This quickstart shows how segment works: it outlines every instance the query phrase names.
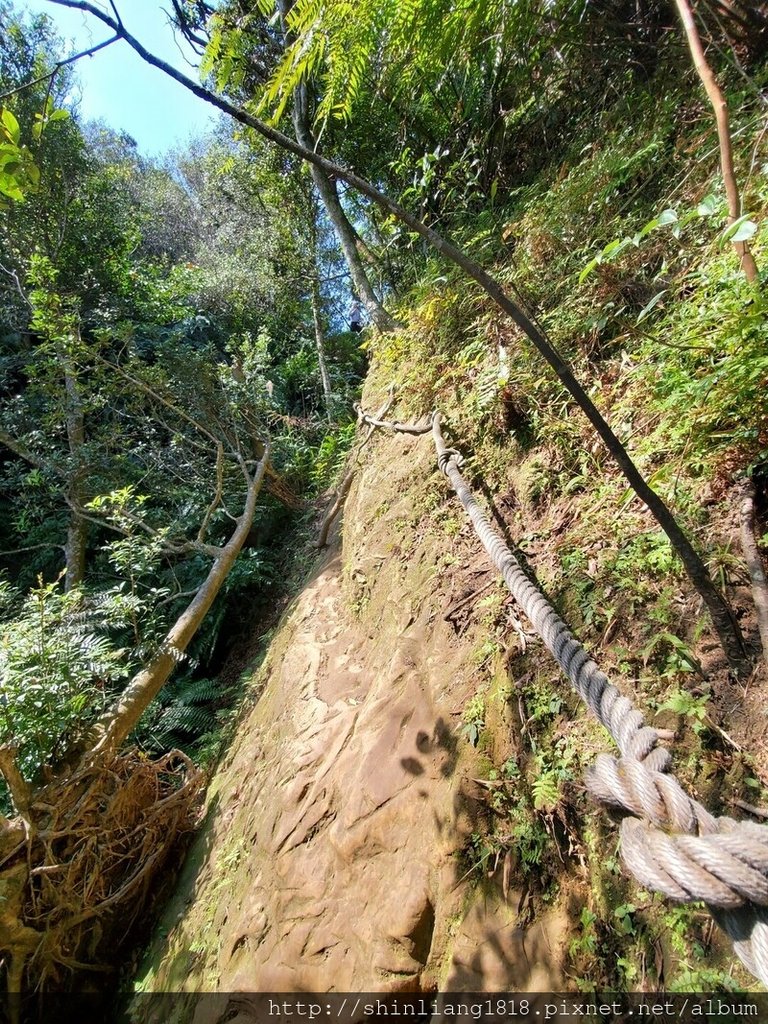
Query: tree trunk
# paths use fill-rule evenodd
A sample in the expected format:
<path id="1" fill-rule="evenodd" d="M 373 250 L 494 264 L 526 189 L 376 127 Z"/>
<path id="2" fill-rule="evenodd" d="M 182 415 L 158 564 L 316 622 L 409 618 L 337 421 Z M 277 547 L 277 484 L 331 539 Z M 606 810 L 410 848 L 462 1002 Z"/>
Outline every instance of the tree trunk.
<path id="1" fill-rule="evenodd" d="M 258 497 L 269 459 L 268 447 L 249 485 L 244 509 L 237 521 L 237 527 L 225 546 L 221 548 L 206 578 L 190 603 L 167 634 L 159 652 L 146 668 L 137 673 L 112 707 L 96 724 L 86 740 L 86 756 L 99 752 L 117 750 L 138 723 L 143 713 L 161 689 L 178 663 L 179 655 L 184 652 L 199 628 L 236 560 L 251 527 Z"/>
<path id="2" fill-rule="evenodd" d="M 312 276 L 311 297 L 316 347 L 324 395 L 326 415 L 330 421 L 332 415 L 332 392 L 325 354 L 325 341 L 322 320 L 321 302 L 317 274 Z"/>
<path id="3" fill-rule="evenodd" d="M 74 467 L 69 481 L 68 492 L 70 508 L 70 516 L 65 547 L 65 591 L 70 591 L 81 583 L 85 575 L 87 551 L 88 523 L 78 510 L 84 507 L 87 499 L 85 485 L 88 474 L 83 462 L 83 451 L 85 444 L 85 420 L 79 387 L 71 358 L 63 351 L 60 356 L 64 379 L 66 400 L 66 428 L 70 454 Z"/>
<path id="4" fill-rule="evenodd" d="M 727 103 L 723 93 L 706 58 L 699 33 L 688 0 L 675 0 L 683 25 L 696 70 L 703 84 L 716 118 L 720 155 L 721 170 L 727 197 L 729 214 L 728 223 L 732 223 L 742 215 L 741 202 L 735 175 Z M 756 283 L 759 279 L 756 263 L 746 242 L 734 242 L 734 247 L 740 260 L 742 270 L 750 283 Z"/>
<path id="5" fill-rule="evenodd" d="M 88 527 L 88 522 L 77 512 L 72 509 L 67 530 L 67 536 L 64 550 L 66 566 L 64 587 L 65 591 L 69 591 L 80 584 L 84 578 L 86 566 Z M 70 490 L 70 496 L 75 504 L 80 505 L 77 491 Z"/>
<path id="6" fill-rule="evenodd" d="M 335 183 L 320 169 L 313 165 L 311 172 L 313 180 L 337 236 L 355 288 L 373 323 L 383 332 L 394 330 L 397 325 L 395 321 L 381 304 L 371 284 L 357 248 L 357 236 L 343 209 L 337 193 Z M 302 144 L 313 150 L 313 146 L 306 137 Z"/>
<path id="7" fill-rule="evenodd" d="M 192 80 L 161 59 L 155 56 L 111 17 L 86 0 L 52 0 L 58 5 L 86 11 L 120 34 L 143 59 L 186 87 L 191 92 L 256 131 L 263 137 L 337 178 L 341 179 L 407 225 L 437 251 L 471 277 L 522 330 L 551 367 L 594 428 L 634 491 L 649 508 L 681 559 L 692 583 L 709 611 L 715 629 L 731 666 L 736 673 L 746 669 L 744 642 L 740 629 L 728 604 L 715 586 L 704 564 L 661 497 L 652 489 L 632 461 L 624 447 L 578 381 L 568 363 L 527 315 L 505 292 L 499 282 L 445 238 L 357 174 L 333 163 L 315 151 L 300 144 Z"/>
<path id="8" fill-rule="evenodd" d="M 358 237 L 343 208 L 337 192 L 335 181 L 321 166 L 310 164 L 310 172 L 315 186 L 336 234 L 356 290 L 373 323 L 382 331 L 390 331 L 396 328 L 397 324 L 384 308 L 376 295 L 358 251 Z M 317 143 L 312 130 L 309 110 L 307 83 L 302 82 L 293 94 L 292 121 L 297 142 L 307 150 L 316 151 Z M 287 16 L 292 4 L 287 0 L 276 0 L 284 37 L 287 37 Z"/>

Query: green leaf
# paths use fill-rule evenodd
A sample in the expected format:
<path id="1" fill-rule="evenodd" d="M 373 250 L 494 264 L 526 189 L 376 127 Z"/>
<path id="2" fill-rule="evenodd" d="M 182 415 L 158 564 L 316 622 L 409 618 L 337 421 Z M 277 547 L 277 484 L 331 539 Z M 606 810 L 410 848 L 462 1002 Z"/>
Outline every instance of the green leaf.
<path id="1" fill-rule="evenodd" d="M 739 227 L 730 240 L 734 243 L 745 241 L 753 237 L 756 233 L 758 229 L 758 225 L 753 220 L 745 220 Z"/>
<path id="2" fill-rule="evenodd" d="M 7 135 L 13 143 L 18 145 L 20 138 L 20 127 L 18 121 L 10 110 L 3 109 L 0 119 L 5 129 Z"/>
<path id="3" fill-rule="evenodd" d="M 709 195 L 699 203 L 695 210 L 699 217 L 708 217 L 714 215 L 717 211 L 720 204 L 718 198 L 713 195 Z"/>
<path id="4" fill-rule="evenodd" d="M 678 216 L 675 210 L 671 208 L 667 208 L 659 215 L 658 220 L 659 226 L 664 226 L 677 223 L 678 219 Z"/>
<path id="5" fill-rule="evenodd" d="M 654 218 L 647 222 L 635 237 L 639 241 L 652 231 L 659 227 L 661 223 L 660 218 Z"/>
<path id="6" fill-rule="evenodd" d="M 640 323 L 646 318 L 659 302 L 666 293 L 668 289 L 663 289 L 655 295 L 653 297 L 647 304 L 640 313 L 636 321 L 636 325 Z"/>
<path id="7" fill-rule="evenodd" d="M 594 269 L 598 265 L 603 262 L 603 258 L 602 254 L 598 254 L 584 267 L 579 276 L 578 283 L 581 284 Z"/>
<path id="8" fill-rule="evenodd" d="M 24 195 L 17 182 L 16 178 L 5 174 L 0 174 L 0 194 L 4 195 L 16 201 L 23 202 Z"/>
<path id="9" fill-rule="evenodd" d="M 737 219 L 725 229 L 721 235 L 719 242 L 719 246 L 721 247 L 728 242 L 736 243 L 744 241 L 754 236 L 757 231 L 758 227 L 756 223 L 750 219 L 750 215 L 746 214 Z"/>
<path id="10" fill-rule="evenodd" d="M 554 773 L 550 770 L 543 773 L 534 781 L 531 788 L 533 799 L 534 808 L 538 810 L 553 811 L 559 800 L 559 787 L 557 779 Z"/>

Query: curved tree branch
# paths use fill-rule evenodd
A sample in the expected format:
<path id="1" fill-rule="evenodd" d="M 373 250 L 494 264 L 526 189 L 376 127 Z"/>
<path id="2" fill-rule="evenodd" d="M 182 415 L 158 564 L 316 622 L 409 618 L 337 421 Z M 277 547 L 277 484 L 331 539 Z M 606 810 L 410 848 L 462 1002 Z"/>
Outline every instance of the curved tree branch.
<path id="1" fill-rule="evenodd" d="M 34 79 L 24 83 L 0 94 L 1 101 L 44 82 L 49 81 L 64 67 L 85 57 L 92 56 L 99 51 L 121 39 L 121 35 L 117 33 L 98 44 L 62 60 L 56 63 L 50 71 Z"/>
<path id="2" fill-rule="evenodd" d="M 229 540 L 219 551 L 209 572 L 190 603 L 178 618 L 166 636 L 158 652 L 147 667 L 137 673 L 109 711 L 96 723 L 87 738 L 86 758 L 97 752 L 116 750 L 134 729 L 146 709 L 164 685 L 200 626 L 228 575 L 248 535 L 253 519 L 259 494 L 269 460 L 269 445 L 250 483 L 243 511 Z"/>
<path id="3" fill-rule="evenodd" d="M 729 208 L 728 223 L 732 223 L 742 215 L 741 200 L 735 176 L 728 110 L 726 99 L 706 58 L 700 36 L 688 0 L 675 0 L 684 29 L 695 67 L 706 92 L 715 115 L 719 145 L 721 170 Z M 759 279 L 756 263 L 746 242 L 734 242 L 734 247 L 740 259 L 742 269 L 749 283 L 756 283 Z"/>
<path id="4" fill-rule="evenodd" d="M 738 624 L 728 604 L 713 582 L 703 561 L 663 500 L 646 481 L 622 444 L 574 374 L 570 365 L 523 309 L 509 297 L 499 282 L 448 240 L 363 178 L 306 147 L 199 84 L 147 50 L 140 42 L 112 18 L 87 0 L 48 0 L 55 4 L 89 13 L 119 34 L 146 62 L 158 68 L 197 96 L 282 148 L 320 169 L 333 179 L 341 179 L 415 231 L 437 251 L 471 277 L 521 329 L 553 370 L 602 440 L 632 488 L 650 510 L 680 557 L 691 581 L 704 602 L 731 667 L 738 673 L 746 669 L 744 641 Z"/>

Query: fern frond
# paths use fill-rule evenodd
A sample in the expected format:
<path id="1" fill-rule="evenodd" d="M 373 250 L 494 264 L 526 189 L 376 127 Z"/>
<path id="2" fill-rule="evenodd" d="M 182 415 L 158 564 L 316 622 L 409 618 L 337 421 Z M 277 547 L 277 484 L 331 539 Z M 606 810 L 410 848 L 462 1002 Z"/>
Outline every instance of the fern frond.
<path id="1" fill-rule="evenodd" d="M 190 705 L 201 703 L 211 702 L 219 698 L 221 694 L 221 687 L 216 681 L 205 678 L 195 680 L 187 681 L 183 688 L 178 691 L 177 698 L 179 702 Z"/>
<path id="2" fill-rule="evenodd" d="M 173 705 L 163 711 L 157 723 L 157 731 L 162 737 L 177 732 L 192 734 L 201 734 L 211 728 L 215 723 L 215 716 L 205 708 L 182 705 Z"/>
<path id="3" fill-rule="evenodd" d="M 544 772 L 535 779 L 531 787 L 534 809 L 539 810 L 552 811 L 560 800 L 559 783 L 556 773 L 550 770 Z"/>

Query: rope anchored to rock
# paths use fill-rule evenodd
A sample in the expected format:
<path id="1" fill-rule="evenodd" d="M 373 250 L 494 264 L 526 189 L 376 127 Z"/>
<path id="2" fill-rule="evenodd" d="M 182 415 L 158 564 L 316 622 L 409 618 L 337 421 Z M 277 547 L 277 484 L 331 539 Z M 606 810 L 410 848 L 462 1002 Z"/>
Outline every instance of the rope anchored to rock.
<path id="1" fill-rule="evenodd" d="M 528 576 L 473 495 L 461 473 L 463 460 L 458 451 L 446 445 L 441 429 L 441 416 L 435 412 L 430 420 L 439 469 L 448 478 L 483 545 L 515 599 L 580 697 L 612 736 L 622 756 L 599 755 L 587 774 L 587 788 L 599 801 L 625 814 L 620 827 L 622 861 L 640 884 L 681 902 L 705 901 L 715 919 L 733 941 L 735 953 L 755 976 L 768 986 L 768 826 L 713 815 L 688 795 L 670 771 L 671 753 L 660 745 L 659 731 L 645 724 L 642 714 L 610 682 Z M 361 421 L 401 432 L 405 424 L 376 422 L 361 411 Z M 408 434 L 426 433 L 425 427 L 409 425 Z"/>

